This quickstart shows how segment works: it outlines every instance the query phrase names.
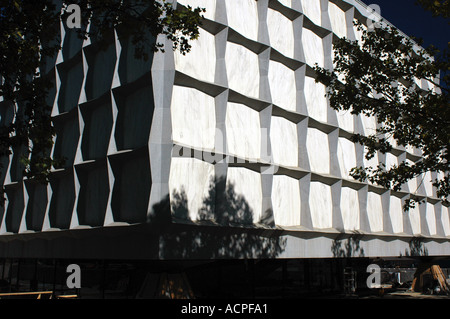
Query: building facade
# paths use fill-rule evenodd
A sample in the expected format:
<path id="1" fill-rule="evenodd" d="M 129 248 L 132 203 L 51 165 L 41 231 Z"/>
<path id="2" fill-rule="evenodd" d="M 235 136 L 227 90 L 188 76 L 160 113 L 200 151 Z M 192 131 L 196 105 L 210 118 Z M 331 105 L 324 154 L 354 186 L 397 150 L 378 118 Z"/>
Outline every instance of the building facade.
<path id="1" fill-rule="evenodd" d="M 371 163 L 364 158 L 364 148 L 349 139 L 354 133 L 370 134 L 377 125 L 375 119 L 337 112 L 329 107 L 324 86 L 314 80 L 313 65 L 332 67 L 332 44 L 335 37 L 357 39 L 359 35 L 353 24 L 354 19 L 365 20 L 370 13 L 364 4 L 354 0 L 180 0 L 177 4 L 206 7 L 206 12 L 199 38 L 186 56 L 170 50 L 156 53 L 147 61 L 134 59 L 132 41 L 119 39 L 117 32 L 111 32 L 107 48 L 102 50 L 95 41 L 78 39 L 75 31 L 61 23 L 62 49 L 45 71 L 54 79 L 55 88 L 49 96 L 57 134 L 52 155 L 66 157 L 65 167 L 54 171 L 49 185 L 38 184 L 21 176 L 20 149 L 4 160 L 2 180 L 6 188 L 7 200 L 0 214 L 0 258 L 43 258 L 185 260 L 236 258 L 291 258 L 445 256 L 450 254 L 449 207 L 441 204 L 431 183 L 432 174 L 412 180 L 398 193 L 374 185 L 357 182 L 348 175 L 351 167 L 382 162 L 387 165 L 420 159 L 420 150 L 397 148 L 386 154 L 377 154 Z M 402 213 L 402 203 L 413 193 L 426 201 L 408 213 Z M 14 106 L 3 102 L 0 106 L 4 123 L 13 119 Z M 418 85 L 425 89 L 431 84 L 422 80 Z M 157 40 L 170 47 L 170 43 L 162 37 Z"/>

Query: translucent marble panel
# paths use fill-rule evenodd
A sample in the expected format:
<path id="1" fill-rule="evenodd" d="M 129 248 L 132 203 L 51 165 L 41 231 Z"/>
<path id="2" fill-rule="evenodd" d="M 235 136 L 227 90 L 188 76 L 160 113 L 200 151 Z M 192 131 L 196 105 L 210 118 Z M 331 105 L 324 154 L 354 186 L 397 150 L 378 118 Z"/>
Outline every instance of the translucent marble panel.
<path id="1" fill-rule="evenodd" d="M 292 70 L 285 66 L 281 63 L 273 61 L 269 61 L 269 71 L 268 76 L 271 94 L 272 96 L 272 102 L 276 105 L 284 109 L 294 112 L 296 111 L 296 89 L 295 74 Z"/>
<path id="2" fill-rule="evenodd" d="M 187 7 L 187 6 L 191 6 L 192 8 L 196 8 L 198 7 L 207 9 L 205 10 L 207 11 L 203 13 L 204 17 L 211 20 L 214 20 L 216 11 L 216 0 L 177 0 L 177 3 L 179 3 Z M 218 0 L 221 1 L 223 0 Z"/>
<path id="3" fill-rule="evenodd" d="M 333 204 L 332 206 L 331 186 L 316 181 L 312 181 L 310 185 L 309 203 L 311 216 L 313 227 L 318 228 L 332 228 L 332 212 Z"/>
<path id="4" fill-rule="evenodd" d="M 361 119 L 363 127 L 363 134 L 367 136 L 370 135 L 372 135 L 376 133 L 377 123 L 375 117 L 370 117 L 360 114 L 362 115 L 359 115 Z"/>
<path id="5" fill-rule="evenodd" d="M 432 204 L 427 202 L 426 205 L 426 219 L 430 235 L 434 235 L 437 233 L 436 226 L 436 222 L 435 205 Z"/>
<path id="6" fill-rule="evenodd" d="M 293 25 L 292 21 L 287 18 L 279 12 L 269 8 L 267 16 L 267 23 L 269 34 L 270 44 L 272 47 L 286 56 L 292 58 L 294 57 L 294 38 Z"/>
<path id="7" fill-rule="evenodd" d="M 243 104 L 229 102 L 227 107 L 226 118 L 226 128 L 228 151 L 232 154 L 242 158 L 251 159 L 258 159 L 261 155 L 261 137 L 260 114 L 256 111 Z"/>
<path id="8" fill-rule="evenodd" d="M 279 164 L 285 166 L 298 167 L 298 138 L 297 125 L 294 123 L 286 119 L 281 117 L 277 117 L 273 116 L 271 120 L 270 136 L 271 140 L 272 154 L 274 163 Z M 284 143 L 280 143 L 281 139 Z"/>
<path id="9" fill-rule="evenodd" d="M 347 139 L 339 137 L 337 149 L 338 153 L 338 157 L 341 175 L 342 177 L 347 179 L 351 178 L 349 173 L 352 168 L 356 167 L 356 156 L 355 147 L 354 143 Z"/>
<path id="10" fill-rule="evenodd" d="M 403 215 L 401 199 L 395 196 L 391 196 L 390 199 L 389 215 L 391 220 L 393 232 L 398 233 L 403 232 Z"/>
<path id="11" fill-rule="evenodd" d="M 445 236 L 450 236 L 450 211 L 449 207 L 443 206 L 441 206 L 442 211 L 441 212 L 441 221 L 442 223 Z"/>
<path id="12" fill-rule="evenodd" d="M 410 209 L 408 213 L 412 231 L 414 235 L 422 233 L 421 232 L 421 228 L 420 209 L 421 207 L 418 205 L 414 206 L 416 207 Z"/>
<path id="13" fill-rule="evenodd" d="M 301 207 L 300 198 L 300 185 L 298 180 L 284 175 L 273 175 L 272 192 L 272 200 L 273 212 L 276 225 L 285 226 L 291 226 L 300 225 L 300 211 Z"/>
<path id="14" fill-rule="evenodd" d="M 257 55 L 243 46 L 234 43 L 228 42 L 227 45 L 225 58 L 227 71 L 228 83 L 230 88 L 240 93 L 250 97 L 259 98 L 259 80 L 260 76 L 258 55 Z"/>
<path id="15" fill-rule="evenodd" d="M 173 90 L 171 110 L 172 122 L 172 137 L 174 141 L 181 144 L 203 149 L 213 149 L 215 140 L 214 136 L 215 128 L 215 102 L 214 98 L 196 89 L 178 86 L 174 86 Z"/>
<path id="16" fill-rule="evenodd" d="M 345 12 L 341 10 L 338 6 L 331 2 L 329 2 L 328 5 L 328 11 L 331 23 L 332 29 L 333 32 L 339 37 L 344 38 L 342 37 L 347 37 L 347 30 Z"/>
<path id="17" fill-rule="evenodd" d="M 304 28 L 302 30 L 302 43 L 305 56 L 305 61 L 309 66 L 313 67 L 317 63 L 320 67 L 324 67 L 324 57 L 323 40 L 311 30 Z"/>
<path id="18" fill-rule="evenodd" d="M 213 83 L 215 78 L 216 57 L 215 46 L 215 36 L 201 28 L 199 29 L 200 34 L 198 39 L 190 42 L 192 46 L 191 50 L 188 54 L 183 55 L 177 51 L 175 53 L 175 69 L 192 77 L 204 81 Z"/>
<path id="19" fill-rule="evenodd" d="M 319 121 L 323 122 L 327 122 L 328 106 L 327 100 L 325 96 L 326 92 L 325 86 L 320 83 L 315 83 L 315 80 L 313 78 L 306 76 L 304 83 L 304 91 L 306 102 L 307 109 L 309 116 Z"/>
<path id="20" fill-rule="evenodd" d="M 353 114 L 351 114 L 349 110 L 345 111 L 341 110 L 336 112 L 338 123 L 339 127 L 349 132 L 354 132 L 354 118 Z"/>
<path id="21" fill-rule="evenodd" d="M 308 128 L 307 135 L 307 145 L 309 160 L 312 173 L 313 172 L 326 174 L 330 174 L 330 156 L 328 135 L 320 130 L 313 128 Z"/>
<path id="22" fill-rule="evenodd" d="M 372 192 L 368 192 L 367 205 L 367 210 L 370 228 L 372 232 L 378 232 L 383 231 L 383 211 L 382 200 L 381 195 Z"/>
<path id="23" fill-rule="evenodd" d="M 170 200 L 172 209 L 172 213 L 175 218 L 197 220 L 200 210 L 204 207 L 209 195 L 210 185 L 214 177 L 214 165 L 192 158 L 176 158 L 172 158 L 169 178 Z"/>
<path id="24" fill-rule="evenodd" d="M 259 27 L 258 17 L 257 2 L 253 0 L 225 0 L 227 12 L 227 17 L 229 26 L 246 37 L 253 40 L 257 41 L 258 37 L 258 25 Z"/>
<path id="25" fill-rule="evenodd" d="M 341 196 L 340 207 L 343 221 L 344 225 L 344 229 L 349 230 L 355 230 L 359 229 L 360 223 L 359 204 L 358 191 L 344 186 L 341 190 Z"/>
<path id="26" fill-rule="evenodd" d="M 301 1 L 303 12 L 309 19 L 317 25 L 321 26 L 321 8 L 320 1 L 318 0 L 301 0 Z"/>
<path id="27" fill-rule="evenodd" d="M 240 215 L 251 215 L 253 223 L 257 223 L 260 221 L 262 205 L 262 199 L 261 176 L 259 173 L 248 169 L 236 167 L 229 167 L 228 170 L 226 183 L 230 193 L 232 194 L 234 198 L 231 202 L 239 205 L 236 207 L 230 207 L 231 211 L 229 213 Z"/>

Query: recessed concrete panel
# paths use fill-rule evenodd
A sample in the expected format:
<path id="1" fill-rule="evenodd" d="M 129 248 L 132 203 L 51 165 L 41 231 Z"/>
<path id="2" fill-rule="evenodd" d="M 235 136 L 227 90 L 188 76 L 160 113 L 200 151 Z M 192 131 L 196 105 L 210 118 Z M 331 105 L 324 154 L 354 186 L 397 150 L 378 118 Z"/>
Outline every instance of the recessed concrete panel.
<path id="1" fill-rule="evenodd" d="M 96 227 L 103 226 L 104 222 L 110 189 L 108 178 L 108 173 L 105 159 L 99 163 L 95 163 L 95 165 L 83 165 L 77 167 L 77 175 L 80 187 L 76 210 L 79 225 Z"/>
<path id="2" fill-rule="evenodd" d="M 48 198 L 47 185 L 30 181 L 31 182 L 26 183 L 26 190 L 29 197 L 26 212 L 26 230 L 41 231 L 48 202 Z"/>
<path id="3" fill-rule="evenodd" d="M 8 204 L 6 212 L 5 221 L 6 231 L 10 233 L 18 233 L 20 229 L 21 225 L 22 218 L 24 210 L 24 206 L 25 202 L 22 184 L 15 186 L 17 187 L 6 189 L 6 196 L 8 200 L 7 202 Z"/>
<path id="4" fill-rule="evenodd" d="M 73 173 L 71 167 L 61 174 L 52 178 L 51 183 L 52 195 L 50 204 L 49 217 L 50 227 L 60 229 L 69 229 L 73 212 L 75 200 L 75 186 Z"/>
<path id="5" fill-rule="evenodd" d="M 105 102 L 98 105 L 86 105 L 80 109 L 83 117 L 84 125 L 81 148 L 84 160 L 101 158 L 106 157 L 109 143 L 111 135 L 111 131 L 113 123 L 112 112 L 112 108 L 109 98 Z"/>
<path id="6" fill-rule="evenodd" d="M 79 55 L 72 60 L 67 64 L 63 64 L 60 68 L 58 65 L 58 70 L 61 81 L 61 88 L 59 92 L 58 101 L 58 109 L 60 113 L 67 112 L 71 110 L 77 106 L 81 92 L 84 77 L 84 73 L 81 55 Z"/>
<path id="7" fill-rule="evenodd" d="M 116 61 L 116 52 L 114 43 L 112 38 L 111 38 L 108 45 L 104 47 L 97 47 L 94 45 L 84 48 L 85 53 L 88 65 L 88 69 L 85 87 L 86 95 L 88 100 L 94 99 L 99 97 L 103 94 L 108 92 L 111 88 Z"/>

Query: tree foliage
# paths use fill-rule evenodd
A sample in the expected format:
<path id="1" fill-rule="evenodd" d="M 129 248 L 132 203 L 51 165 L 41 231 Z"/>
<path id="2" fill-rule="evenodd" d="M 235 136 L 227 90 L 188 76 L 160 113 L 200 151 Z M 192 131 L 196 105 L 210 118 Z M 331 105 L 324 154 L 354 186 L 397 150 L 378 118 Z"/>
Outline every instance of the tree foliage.
<path id="1" fill-rule="evenodd" d="M 13 116 L 8 117 L 5 113 L 1 115 L 0 130 L 0 157 L 9 156 L 12 150 L 23 149 L 22 162 L 25 176 L 47 183 L 52 168 L 59 167 L 65 159 L 50 157 L 55 134 L 51 114 L 52 108 L 46 96 L 53 85 L 50 77 L 43 71 L 60 49 L 60 21 L 70 18 L 71 12 L 66 11 L 69 4 L 76 4 L 80 7 L 82 27 L 77 30 L 80 37 L 90 37 L 101 41 L 104 36 L 113 29 L 120 29 L 120 37 L 130 37 L 135 47 L 135 57 L 146 59 L 152 53 L 145 49 L 153 51 L 165 51 L 164 45 L 155 41 L 156 37 L 161 34 L 167 37 L 173 44 L 172 48 L 186 54 L 191 48 L 189 42 L 199 36 L 199 27 L 204 9 L 185 7 L 175 10 L 171 4 L 164 1 L 140 0 L 127 1 L 117 0 L 84 0 L 74 1 L 30 0 L 0 0 L 0 101 L 3 105 L 3 109 L 13 109 Z"/>
<path id="2" fill-rule="evenodd" d="M 421 182 L 426 173 L 434 173 L 433 184 L 437 190 L 437 197 L 448 203 L 450 188 L 449 170 L 450 120 L 449 91 L 449 51 L 441 52 L 432 47 L 425 49 L 420 47 L 416 42 L 400 33 L 396 28 L 382 23 L 380 27 L 369 30 L 361 22 L 354 22 L 361 35 L 360 41 L 354 41 L 344 38 L 335 40 L 334 45 L 333 71 L 315 65 L 317 76 L 316 80 L 326 85 L 331 107 L 336 110 L 349 112 L 375 118 L 377 122 L 377 130 L 367 136 L 360 134 L 354 134 L 352 140 L 365 146 L 367 159 L 373 158 L 377 152 L 386 153 L 396 148 L 417 149 L 422 153 L 420 158 L 413 158 L 388 168 L 382 163 L 375 167 L 356 167 L 351 170 L 350 175 L 360 181 L 367 181 L 395 191 L 400 191 L 405 182 L 417 177 Z M 403 207 L 407 210 L 421 200 L 417 197 L 410 197 Z M 419 84 L 422 79 L 426 80 L 429 86 L 421 88 Z"/>

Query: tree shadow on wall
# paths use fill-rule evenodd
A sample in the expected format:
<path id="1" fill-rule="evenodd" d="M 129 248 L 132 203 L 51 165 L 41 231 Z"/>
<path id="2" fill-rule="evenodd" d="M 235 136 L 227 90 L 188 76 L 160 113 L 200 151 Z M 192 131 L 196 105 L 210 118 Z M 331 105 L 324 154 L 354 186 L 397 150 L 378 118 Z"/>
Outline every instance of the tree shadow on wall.
<path id="1" fill-rule="evenodd" d="M 257 227 L 254 223 L 254 217 L 253 212 L 248 202 L 243 195 L 237 194 L 233 184 L 227 184 L 225 178 L 219 178 L 211 180 L 208 192 L 197 215 L 197 221 L 192 221 L 189 216 L 188 199 L 185 189 L 173 192 L 170 199 L 164 199 L 170 201 L 171 214 L 175 222 L 171 225 L 183 225 L 183 227 L 171 227 L 179 230 L 163 234 L 160 241 L 160 254 L 162 258 L 271 258 L 275 257 L 285 250 L 287 240 L 281 237 L 281 231 L 264 227 Z M 161 205 L 167 208 L 167 203 Z"/>
<path id="2" fill-rule="evenodd" d="M 351 233 L 348 238 L 344 239 L 340 236 L 333 240 L 333 243 L 331 249 L 334 257 L 341 257 L 345 258 L 354 257 L 365 257 L 364 249 L 360 245 L 361 235 L 355 231 L 352 235 Z"/>
<path id="3" fill-rule="evenodd" d="M 405 256 L 417 257 L 420 256 L 428 256 L 428 250 L 425 245 L 425 239 L 420 237 L 413 237 L 409 243 L 409 251 L 405 249 Z"/>

